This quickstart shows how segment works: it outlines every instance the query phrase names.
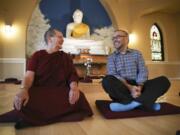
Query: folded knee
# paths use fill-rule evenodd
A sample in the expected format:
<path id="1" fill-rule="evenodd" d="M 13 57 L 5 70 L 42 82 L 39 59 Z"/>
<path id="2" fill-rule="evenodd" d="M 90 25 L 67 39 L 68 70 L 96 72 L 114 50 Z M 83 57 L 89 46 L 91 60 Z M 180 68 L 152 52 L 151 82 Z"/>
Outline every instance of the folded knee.
<path id="1" fill-rule="evenodd" d="M 113 80 L 117 78 L 112 75 L 107 75 L 103 78 L 102 83 L 113 81 Z"/>
<path id="2" fill-rule="evenodd" d="M 169 80 L 166 76 L 160 76 L 162 83 L 162 84 L 166 85 L 167 89 L 168 88 L 172 85 L 171 84 Z"/>

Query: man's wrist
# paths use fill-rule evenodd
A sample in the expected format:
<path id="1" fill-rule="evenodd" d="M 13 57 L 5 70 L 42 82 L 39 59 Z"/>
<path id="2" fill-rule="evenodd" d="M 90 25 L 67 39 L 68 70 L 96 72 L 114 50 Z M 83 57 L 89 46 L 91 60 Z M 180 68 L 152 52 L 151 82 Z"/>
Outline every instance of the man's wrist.
<path id="1" fill-rule="evenodd" d="M 21 84 L 20 89 L 25 89 L 26 87 L 22 85 Z"/>
<path id="2" fill-rule="evenodd" d="M 138 84 L 138 87 L 140 88 L 140 92 L 143 88 L 144 84 L 142 83 L 140 84 Z"/>
<path id="3" fill-rule="evenodd" d="M 77 82 L 71 82 L 70 84 L 70 88 L 73 89 L 77 88 L 78 86 Z"/>
<path id="4" fill-rule="evenodd" d="M 20 88 L 22 90 L 27 90 L 29 88 L 23 85 L 21 85 Z"/>
<path id="5" fill-rule="evenodd" d="M 130 84 L 128 84 L 126 85 L 129 91 L 132 92 L 133 92 L 133 86 Z"/>
<path id="6" fill-rule="evenodd" d="M 78 87 L 72 87 L 71 90 L 74 91 L 78 91 L 79 90 Z"/>

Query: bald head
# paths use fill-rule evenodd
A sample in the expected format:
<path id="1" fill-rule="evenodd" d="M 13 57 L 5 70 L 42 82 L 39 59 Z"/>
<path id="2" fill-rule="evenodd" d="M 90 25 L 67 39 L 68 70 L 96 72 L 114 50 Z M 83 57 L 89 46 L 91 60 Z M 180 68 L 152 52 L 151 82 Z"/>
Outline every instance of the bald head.
<path id="1" fill-rule="evenodd" d="M 55 31 L 59 31 L 58 30 L 51 28 L 47 30 L 44 35 L 44 39 L 47 45 L 48 43 L 48 38 L 53 37 L 54 37 L 56 33 L 55 32 Z"/>

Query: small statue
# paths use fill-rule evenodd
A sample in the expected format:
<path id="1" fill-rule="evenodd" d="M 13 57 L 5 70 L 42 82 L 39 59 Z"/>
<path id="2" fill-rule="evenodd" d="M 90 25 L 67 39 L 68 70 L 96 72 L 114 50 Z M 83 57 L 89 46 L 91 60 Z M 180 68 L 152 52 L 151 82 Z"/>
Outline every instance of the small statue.
<path id="1" fill-rule="evenodd" d="M 92 83 L 92 79 L 90 75 L 91 75 L 91 70 L 92 58 L 86 58 L 86 62 L 84 64 L 86 67 L 86 73 L 83 79 L 84 80 L 79 80 L 82 82 L 88 83 Z"/>
<path id="2" fill-rule="evenodd" d="M 90 30 L 88 25 L 83 23 L 82 22 L 83 16 L 83 12 L 81 10 L 77 9 L 73 14 L 73 18 L 74 22 L 68 24 L 66 30 L 66 37 L 69 38 L 88 38 L 90 35 Z"/>
<path id="3" fill-rule="evenodd" d="M 85 63 L 84 64 L 86 67 L 86 76 L 90 76 L 91 74 L 91 69 L 92 65 L 91 67 L 92 62 L 92 58 L 87 58 Z"/>

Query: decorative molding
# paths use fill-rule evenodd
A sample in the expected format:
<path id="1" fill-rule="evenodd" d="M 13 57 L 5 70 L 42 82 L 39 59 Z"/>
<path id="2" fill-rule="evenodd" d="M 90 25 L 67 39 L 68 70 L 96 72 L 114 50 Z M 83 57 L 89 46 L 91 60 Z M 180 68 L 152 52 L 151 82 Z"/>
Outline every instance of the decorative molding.
<path id="1" fill-rule="evenodd" d="M 180 61 L 170 61 L 172 62 L 168 61 L 145 61 L 146 64 L 151 64 L 158 65 L 156 64 L 167 65 L 180 65 Z"/>
<path id="2" fill-rule="evenodd" d="M 0 58 L 0 63 L 13 64 L 23 64 L 23 72 L 25 75 L 26 69 L 26 59 L 24 58 Z"/>
<path id="3" fill-rule="evenodd" d="M 17 64 L 15 63 L 19 64 L 23 64 L 26 63 L 26 59 L 24 58 L 0 58 L 0 63 L 12 63 Z"/>
<path id="4" fill-rule="evenodd" d="M 167 78 L 170 80 L 180 80 L 180 77 L 169 77 L 171 78 Z"/>

